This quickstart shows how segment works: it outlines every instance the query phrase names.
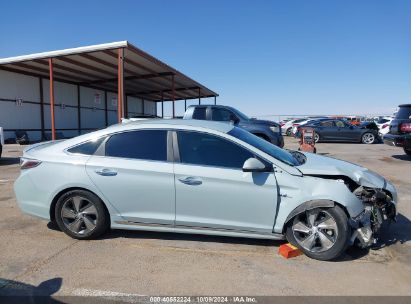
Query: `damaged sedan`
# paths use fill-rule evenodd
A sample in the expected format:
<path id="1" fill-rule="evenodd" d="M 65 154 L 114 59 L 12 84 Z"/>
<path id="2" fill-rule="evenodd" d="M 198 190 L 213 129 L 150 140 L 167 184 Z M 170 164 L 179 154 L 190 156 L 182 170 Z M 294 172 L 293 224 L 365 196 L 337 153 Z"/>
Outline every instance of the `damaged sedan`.
<path id="1" fill-rule="evenodd" d="M 94 239 L 110 229 L 117 229 L 215 235 L 267 239 L 286 239 L 299 248 L 309 257 L 321 260 L 332 260 L 339 256 L 350 246 L 370 247 L 377 242 L 380 229 L 385 221 L 395 220 L 398 199 L 395 187 L 380 175 L 352 163 L 313 154 L 284 150 L 240 128 L 224 123 L 194 120 L 145 120 L 127 122 L 71 139 L 37 144 L 26 149 L 21 160 L 21 173 L 14 186 L 19 207 L 24 212 L 56 223 L 61 230 L 71 237 L 78 239 Z"/>

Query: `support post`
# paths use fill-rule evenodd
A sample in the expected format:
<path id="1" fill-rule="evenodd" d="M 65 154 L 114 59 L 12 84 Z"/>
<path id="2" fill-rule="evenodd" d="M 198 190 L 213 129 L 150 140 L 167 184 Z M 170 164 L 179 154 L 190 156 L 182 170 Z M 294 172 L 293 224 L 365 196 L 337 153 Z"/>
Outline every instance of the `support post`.
<path id="1" fill-rule="evenodd" d="M 54 106 L 55 102 L 54 97 L 54 92 L 53 63 L 53 59 L 51 58 L 49 58 L 49 78 L 50 82 L 49 86 L 50 92 L 50 104 L 51 122 L 51 126 L 52 140 L 56 140 L 55 119 Z"/>
<path id="2" fill-rule="evenodd" d="M 121 118 L 124 117 L 124 49 L 119 47 L 118 52 L 118 94 L 117 103 L 118 101 L 117 108 L 118 120 L 119 124 L 121 122 Z"/>
<path id="3" fill-rule="evenodd" d="M 201 90 L 202 89 L 198 88 L 198 104 L 201 105 Z"/>
<path id="4" fill-rule="evenodd" d="M 105 108 L 105 125 L 107 128 L 108 124 L 108 106 L 107 95 L 107 91 L 104 91 Z"/>
<path id="5" fill-rule="evenodd" d="M 218 104 L 216 102 L 217 97 L 215 95 L 214 98 L 214 105 Z"/>
<path id="6" fill-rule="evenodd" d="M 41 128 L 41 140 L 44 140 L 45 138 L 45 132 L 44 113 L 44 101 L 43 84 L 43 80 L 40 76 L 39 78 L 39 85 L 40 103 L 40 110 L 41 118 L 40 116 Z"/>
<path id="7" fill-rule="evenodd" d="M 175 118 L 175 86 L 174 73 L 172 76 L 172 118 Z"/>
<path id="8" fill-rule="evenodd" d="M 161 105 L 161 115 L 163 119 L 164 117 L 164 95 L 162 90 L 161 93 L 161 100 L 162 98 Z"/>
<path id="9" fill-rule="evenodd" d="M 77 85 L 77 95 L 78 101 L 77 108 L 78 124 L 78 130 L 79 136 L 81 133 L 81 104 L 80 97 L 81 93 L 80 91 L 80 87 L 81 86 Z"/>
<path id="10" fill-rule="evenodd" d="M 123 94 L 124 99 L 125 97 L 124 101 L 125 99 L 123 106 L 123 116 L 124 118 L 128 118 L 128 96 L 126 95 L 124 96 Z"/>
<path id="11" fill-rule="evenodd" d="M 145 101 L 143 97 L 142 99 L 142 113 L 144 116 L 145 112 Z"/>
<path id="12" fill-rule="evenodd" d="M 186 98 L 184 102 L 185 112 L 187 109 L 187 99 Z"/>

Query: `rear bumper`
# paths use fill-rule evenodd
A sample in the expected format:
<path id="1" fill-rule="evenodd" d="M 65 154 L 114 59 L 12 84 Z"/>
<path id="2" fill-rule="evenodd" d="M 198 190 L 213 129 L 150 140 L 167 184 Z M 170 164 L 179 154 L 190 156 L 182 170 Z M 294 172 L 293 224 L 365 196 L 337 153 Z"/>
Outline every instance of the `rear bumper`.
<path id="1" fill-rule="evenodd" d="M 411 135 L 402 135 L 386 134 L 385 136 L 384 134 L 383 140 L 385 144 L 398 147 L 402 147 L 407 150 L 411 150 Z"/>
<path id="2" fill-rule="evenodd" d="M 39 190 L 32 181 L 29 175 L 22 173 L 14 183 L 14 190 L 19 208 L 20 208 L 23 213 L 43 219 L 50 220 L 50 204 L 43 203 L 49 201 L 49 198 L 47 194 Z"/>

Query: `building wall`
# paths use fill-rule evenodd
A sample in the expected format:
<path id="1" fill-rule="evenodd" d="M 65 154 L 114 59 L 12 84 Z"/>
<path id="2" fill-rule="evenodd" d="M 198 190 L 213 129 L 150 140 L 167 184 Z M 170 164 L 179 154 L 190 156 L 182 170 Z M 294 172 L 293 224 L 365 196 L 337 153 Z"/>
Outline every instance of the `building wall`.
<path id="1" fill-rule="evenodd" d="M 5 138 L 15 138 L 14 130 L 25 130 L 31 141 L 41 140 L 42 134 L 41 85 L 43 97 L 43 118 L 45 133 L 50 136 L 51 123 L 49 89 L 49 80 L 6 71 L 0 70 L 0 125 L 5 131 Z M 71 137 L 98 129 L 117 123 L 117 93 L 94 89 L 55 81 L 55 109 L 55 130 L 65 137 Z M 128 96 L 127 101 L 128 116 L 143 114 L 156 114 L 156 102 L 145 100 L 143 105 L 143 100 Z"/>

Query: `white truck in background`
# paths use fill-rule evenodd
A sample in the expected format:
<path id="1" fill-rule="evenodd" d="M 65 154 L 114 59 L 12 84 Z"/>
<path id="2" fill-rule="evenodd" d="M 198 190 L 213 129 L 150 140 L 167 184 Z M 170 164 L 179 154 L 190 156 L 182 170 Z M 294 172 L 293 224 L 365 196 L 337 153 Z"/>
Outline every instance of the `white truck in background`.
<path id="1" fill-rule="evenodd" d="M 3 129 L 4 128 L 0 127 L 0 159 L 1 157 L 4 144 L 4 136 Z"/>

